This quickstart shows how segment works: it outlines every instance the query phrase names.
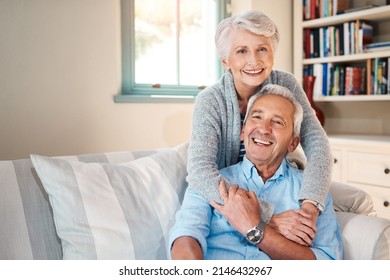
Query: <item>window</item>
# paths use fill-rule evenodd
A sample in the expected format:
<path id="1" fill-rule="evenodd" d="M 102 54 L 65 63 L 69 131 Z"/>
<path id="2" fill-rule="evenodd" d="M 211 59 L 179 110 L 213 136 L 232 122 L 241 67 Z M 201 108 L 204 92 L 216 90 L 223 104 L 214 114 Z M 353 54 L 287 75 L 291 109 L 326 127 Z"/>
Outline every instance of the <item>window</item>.
<path id="1" fill-rule="evenodd" d="M 215 28 L 219 21 L 227 16 L 227 6 L 230 0 L 121 0 L 122 51 L 122 94 L 115 97 L 115 101 L 120 102 L 154 101 L 178 100 L 192 100 L 201 89 L 216 82 L 222 74 L 223 70 L 215 49 L 214 40 Z"/>

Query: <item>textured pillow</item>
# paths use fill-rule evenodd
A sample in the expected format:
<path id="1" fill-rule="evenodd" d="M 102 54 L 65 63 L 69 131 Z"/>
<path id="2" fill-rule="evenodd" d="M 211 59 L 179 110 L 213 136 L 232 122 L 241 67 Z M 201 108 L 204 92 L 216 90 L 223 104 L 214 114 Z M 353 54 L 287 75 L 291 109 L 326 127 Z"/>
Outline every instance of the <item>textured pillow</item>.
<path id="1" fill-rule="evenodd" d="M 88 163 L 36 155 L 31 155 L 32 162 L 48 195 L 52 207 L 57 234 L 62 239 L 63 259 L 167 259 L 168 231 L 174 223 L 175 212 L 179 209 L 186 186 L 186 155 L 187 145 L 181 145 L 174 148 L 161 150 L 155 154 L 125 163 L 112 164 L 96 163 Z"/>

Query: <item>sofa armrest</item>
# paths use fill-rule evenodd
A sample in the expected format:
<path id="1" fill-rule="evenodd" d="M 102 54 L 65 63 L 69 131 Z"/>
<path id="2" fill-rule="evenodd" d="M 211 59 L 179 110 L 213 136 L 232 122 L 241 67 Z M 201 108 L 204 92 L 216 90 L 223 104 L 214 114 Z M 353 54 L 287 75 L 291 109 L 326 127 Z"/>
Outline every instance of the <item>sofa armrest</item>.
<path id="1" fill-rule="evenodd" d="M 361 215 L 345 212 L 336 212 L 339 218 L 341 227 L 344 244 L 344 259 L 355 260 L 385 259 L 390 260 L 390 220 L 377 217 Z"/>
<path id="2" fill-rule="evenodd" d="M 357 214 L 362 214 L 368 216 L 376 216 L 376 212 L 374 209 L 374 205 L 371 196 L 364 191 L 353 186 L 333 181 L 330 188 L 330 192 L 332 196 L 334 208 L 336 211 L 345 212 L 349 212 Z"/>

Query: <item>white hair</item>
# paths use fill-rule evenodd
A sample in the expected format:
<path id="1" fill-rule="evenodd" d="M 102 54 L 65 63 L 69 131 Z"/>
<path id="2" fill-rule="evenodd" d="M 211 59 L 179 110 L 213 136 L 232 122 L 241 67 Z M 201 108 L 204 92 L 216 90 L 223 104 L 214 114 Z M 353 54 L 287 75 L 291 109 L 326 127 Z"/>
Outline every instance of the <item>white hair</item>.
<path id="1" fill-rule="evenodd" d="M 250 97 L 248 102 L 247 109 L 245 117 L 244 122 L 245 123 L 252 108 L 254 103 L 258 98 L 262 96 L 271 94 L 278 95 L 283 97 L 291 102 L 294 108 L 294 114 L 293 118 L 294 128 L 293 135 L 294 137 L 299 136 L 302 122 L 303 120 L 303 109 L 300 103 L 296 100 L 291 92 L 288 88 L 274 84 L 268 84 L 262 88 L 259 92 Z"/>
<path id="2" fill-rule="evenodd" d="M 254 11 L 249 11 L 236 16 L 229 17 L 220 22 L 217 28 L 215 36 L 215 42 L 218 53 L 221 59 L 225 59 L 228 55 L 230 44 L 227 42 L 230 34 L 233 29 L 242 29 L 247 30 L 255 34 L 260 35 L 267 37 L 271 39 L 272 45 L 274 52 L 275 52 L 279 43 L 280 37 L 277 27 L 273 21 L 260 11 L 256 11 L 252 10 Z"/>

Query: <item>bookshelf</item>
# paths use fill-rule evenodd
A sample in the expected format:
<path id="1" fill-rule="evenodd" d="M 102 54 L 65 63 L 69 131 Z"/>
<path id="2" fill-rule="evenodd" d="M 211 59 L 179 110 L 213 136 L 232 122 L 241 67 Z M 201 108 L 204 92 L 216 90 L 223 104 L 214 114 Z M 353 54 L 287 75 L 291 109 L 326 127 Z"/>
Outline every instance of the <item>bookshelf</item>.
<path id="1" fill-rule="evenodd" d="M 305 30 L 317 30 L 321 28 L 327 28 L 358 20 L 367 22 L 374 23 L 374 31 L 373 42 L 390 41 L 389 33 L 390 29 L 390 5 L 377 7 L 331 16 L 306 20 L 303 19 L 303 1 L 294 1 L 294 69 L 294 73 L 298 80 L 302 81 L 304 69 L 309 69 L 316 64 L 342 65 L 343 67 L 360 65 L 358 66 L 367 70 L 367 63 L 371 63 L 376 59 L 388 59 L 390 64 L 390 48 L 382 50 L 366 52 L 361 52 L 345 55 L 335 55 L 307 58 L 307 54 L 305 55 L 304 45 L 305 39 Z M 364 72 L 365 93 L 357 95 L 337 95 L 333 96 L 332 93 L 314 93 L 314 100 L 318 102 L 369 101 L 390 101 L 390 92 L 387 94 L 367 94 L 367 82 L 368 80 L 367 73 Z"/>
<path id="2" fill-rule="evenodd" d="M 327 95 L 314 93 L 314 100 L 325 116 L 325 129 L 327 133 L 334 158 L 333 180 L 345 183 L 360 188 L 368 193 L 373 199 L 375 209 L 380 217 L 390 219 L 390 183 L 389 179 L 390 159 L 390 92 L 386 94 L 366 94 L 369 87 L 365 86 L 366 92 L 356 95 Z M 327 17 L 304 20 L 303 0 L 294 0 L 293 35 L 294 33 L 293 71 L 298 81 L 303 81 L 304 70 L 307 74 L 307 67 L 313 65 L 330 64 L 348 66 L 348 65 L 364 67 L 370 72 L 371 62 L 384 57 L 389 62 L 390 48 L 377 49 L 373 51 L 339 55 L 307 57 L 307 45 L 303 42 L 306 37 L 305 30 L 339 25 L 359 20 L 368 21 L 373 24 L 373 43 L 390 41 L 390 4 Z M 356 0 L 349 0 L 351 5 L 357 4 Z M 322 3 L 328 0 L 317 0 Z M 380 4 L 386 4 L 385 0 Z M 367 79 L 368 75 L 362 76 Z"/>

